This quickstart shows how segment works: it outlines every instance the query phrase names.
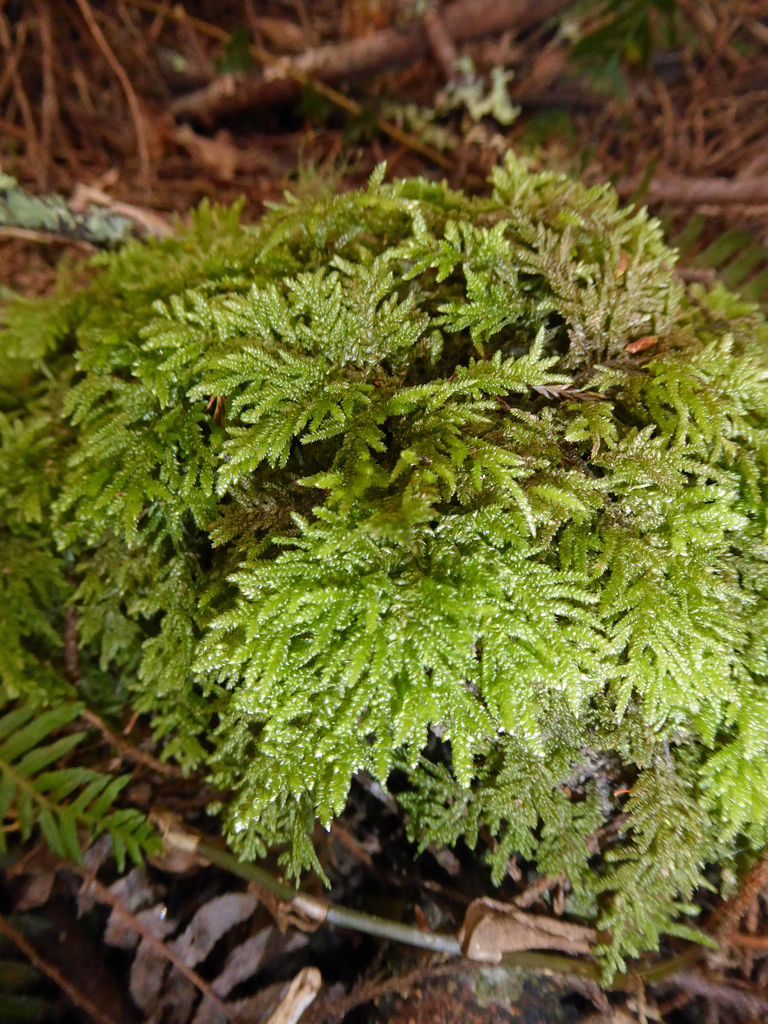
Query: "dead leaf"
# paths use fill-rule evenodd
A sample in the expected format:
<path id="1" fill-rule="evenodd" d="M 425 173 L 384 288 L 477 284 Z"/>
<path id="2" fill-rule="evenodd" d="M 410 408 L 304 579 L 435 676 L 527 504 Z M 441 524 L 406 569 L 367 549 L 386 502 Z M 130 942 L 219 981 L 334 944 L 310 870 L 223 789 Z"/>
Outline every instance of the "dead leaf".
<path id="1" fill-rule="evenodd" d="M 11 879 L 28 874 L 34 874 L 54 872 L 65 863 L 62 859 L 52 852 L 45 841 L 41 839 L 34 846 L 21 856 L 17 862 L 6 869 L 5 878 Z"/>
<path id="2" fill-rule="evenodd" d="M 284 982 L 277 982 L 267 986 L 255 995 L 227 1003 L 227 1008 L 231 1011 L 233 1018 L 242 1024 L 263 1024 L 278 1005 L 288 990 L 288 984 Z M 222 1017 L 215 1024 L 223 1024 Z"/>
<path id="3" fill-rule="evenodd" d="M 267 1024 L 296 1024 L 306 1008 L 313 1002 L 322 985 L 322 977 L 319 970 L 315 967 L 305 967 L 294 978 L 281 1002 L 268 1019 Z"/>
<path id="4" fill-rule="evenodd" d="M 249 918 L 254 912 L 258 904 L 257 898 L 249 893 L 229 893 L 211 900 L 199 909 L 182 935 L 172 944 L 175 950 L 189 967 L 193 967 L 205 958 L 219 939 L 233 926 Z"/>
<path id="5" fill-rule="evenodd" d="M 318 913 L 307 914 L 302 909 L 302 894 L 298 892 L 292 903 L 284 902 L 264 887 L 254 882 L 249 882 L 248 891 L 257 895 L 262 905 L 274 919 L 281 933 L 285 935 L 290 926 L 309 933 L 316 931 L 322 923 L 323 919 Z M 311 902 L 313 897 L 308 897 Z M 315 911 L 315 907 L 310 908 Z"/>
<path id="6" fill-rule="evenodd" d="M 304 51 L 308 45 L 306 35 L 302 27 L 285 19 L 267 16 L 258 16 L 253 19 L 257 29 L 271 45 L 275 50 L 285 53 L 299 53 Z"/>
<path id="7" fill-rule="evenodd" d="M 514 898 L 514 904 L 519 908 L 526 908 L 530 906 L 544 893 L 548 891 L 564 881 L 566 877 L 565 872 L 557 876 L 551 876 L 540 878 L 535 881 L 528 886 L 523 893 Z"/>
<path id="8" fill-rule="evenodd" d="M 233 179 L 240 163 L 240 151 L 231 140 L 229 133 L 224 129 L 220 130 L 213 139 L 198 135 L 186 124 L 178 127 L 173 134 L 174 141 L 188 150 L 193 160 L 220 180 L 227 182 Z"/>
<path id="9" fill-rule="evenodd" d="M 167 810 L 152 810 L 149 815 L 150 821 L 159 828 L 163 836 L 163 852 L 159 856 L 147 856 L 148 862 L 160 870 L 175 874 L 183 874 L 194 871 L 203 866 L 207 866 L 209 862 L 199 856 L 196 851 L 199 835 L 187 828 L 179 815 Z"/>
<path id="10" fill-rule="evenodd" d="M 197 993 L 195 986 L 179 971 L 173 967 L 163 988 L 162 996 L 154 1012 L 144 1024 L 187 1024 Z"/>
<path id="11" fill-rule="evenodd" d="M 572 954 L 589 954 L 596 939 L 596 932 L 592 929 L 540 915 L 525 913 L 514 906 L 485 898 L 474 900 L 468 907 L 459 937 L 462 947 L 463 955 L 469 959 L 499 964 L 504 952 L 541 949 L 553 949 Z"/>
<path id="12" fill-rule="evenodd" d="M 279 956 L 283 956 L 306 946 L 309 940 L 304 934 L 294 933 L 286 938 L 282 936 L 276 928 L 268 926 L 252 936 L 231 952 L 222 971 L 213 984 L 214 991 L 224 998 L 235 986 L 253 975 L 266 963 Z"/>
<path id="13" fill-rule="evenodd" d="M 651 335 L 649 336 L 645 336 L 630 343 L 625 346 L 625 351 L 631 354 L 635 354 L 653 347 L 658 341 L 658 335 Z"/>
<path id="14" fill-rule="evenodd" d="M 24 883 L 20 894 L 14 903 L 14 913 L 22 913 L 40 907 L 47 903 L 51 895 L 55 879 L 55 871 L 32 874 Z"/>
<path id="15" fill-rule="evenodd" d="M 95 876 L 102 865 L 112 855 L 112 840 L 108 833 L 103 833 L 92 845 L 85 850 L 83 857 L 83 869 L 90 876 Z M 78 918 L 89 911 L 94 907 L 96 902 L 90 893 L 88 885 L 83 884 L 77 895 L 77 912 Z M 87 835 L 85 841 L 81 840 L 81 847 L 87 845 Z"/>
<path id="16" fill-rule="evenodd" d="M 151 1014 L 157 1009 L 168 963 L 167 959 L 159 955 L 154 946 L 146 939 L 142 939 L 131 967 L 129 986 L 130 993 L 137 1006 L 147 1014 Z M 176 929 L 177 922 L 168 916 L 164 905 L 159 904 L 135 916 L 157 937 L 162 940 Z"/>
<path id="17" fill-rule="evenodd" d="M 192 873 L 207 865 L 207 861 L 197 855 L 194 851 L 173 847 L 166 847 L 161 855 L 147 855 L 146 859 L 154 867 L 164 872 L 181 875 Z"/>
<path id="18" fill-rule="evenodd" d="M 529 73 L 521 82 L 515 94 L 523 95 L 546 91 L 552 84 L 565 71 L 568 55 L 567 48 L 558 45 L 540 50 Z"/>
<path id="19" fill-rule="evenodd" d="M 628 262 L 628 257 L 626 252 L 622 251 L 620 257 L 615 273 L 616 280 L 618 280 L 622 277 L 626 270 Z"/>
<path id="20" fill-rule="evenodd" d="M 222 971 L 212 984 L 212 988 L 217 995 L 224 998 L 239 984 L 256 974 L 263 966 L 276 958 L 295 951 L 307 945 L 308 939 L 303 934 L 294 933 L 287 938 L 281 935 L 275 927 L 270 925 L 251 936 L 231 952 Z M 226 1024 L 220 1009 L 209 999 L 204 997 L 198 1009 L 193 1024 Z M 234 1013 L 234 1004 L 232 1004 L 233 1014 L 240 1020 L 244 1019 L 240 1012 Z M 271 1007 L 263 1009 L 262 1018 L 270 1011 Z"/>
<path id="21" fill-rule="evenodd" d="M 458 859 L 451 850 L 446 847 L 438 849 L 434 843 L 427 847 L 429 851 L 443 870 L 450 876 L 454 878 L 460 875 L 461 871 L 461 865 Z"/>
<path id="22" fill-rule="evenodd" d="M 122 906 L 131 913 L 135 913 L 148 905 L 157 895 L 148 882 L 144 868 L 135 868 L 125 876 L 117 880 L 109 889 L 110 893 L 120 899 Z M 105 943 L 111 946 L 127 949 L 134 948 L 138 942 L 138 934 L 131 928 L 123 914 L 118 913 L 113 909 L 108 920 L 103 939 Z"/>

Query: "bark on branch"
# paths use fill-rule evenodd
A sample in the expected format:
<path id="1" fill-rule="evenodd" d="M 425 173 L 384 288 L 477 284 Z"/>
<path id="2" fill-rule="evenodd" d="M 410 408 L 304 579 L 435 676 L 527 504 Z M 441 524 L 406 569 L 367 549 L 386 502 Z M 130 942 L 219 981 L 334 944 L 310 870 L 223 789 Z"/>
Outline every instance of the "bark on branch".
<path id="1" fill-rule="evenodd" d="M 240 110 L 267 106 L 289 101 L 299 94 L 302 80 L 311 79 L 327 83 L 376 73 L 395 67 L 409 64 L 431 50 L 431 44 L 423 22 L 420 18 L 405 30 L 386 29 L 356 40 L 310 49 L 296 58 L 276 60 L 263 74 L 234 74 L 222 76 L 203 88 L 177 98 L 170 108 L 175 117 L 194 117 L 209 121 Z M 442 18 L 450 38 L 457 44 L 515 28 L 522 29 L 553 16 L 568 6 L 571 0 L 455 0 L 443 9 Z"/>
<path id="2" fill-rule="evenodd" d="M 650 182 L 645 198 L 649 201 L 661 201 L 686 205 L 708 204 L 721 205 L 736 203 L 755 204 L 768 203 L 768 178 L 762 177 L 734 178 L 703 178 L 679 175 L 671 175 L 654 179 Z M 617 190 L 621 196 L 631 194 L 637 187 L 637 182 L 628 179 L 618 182 Z"/>

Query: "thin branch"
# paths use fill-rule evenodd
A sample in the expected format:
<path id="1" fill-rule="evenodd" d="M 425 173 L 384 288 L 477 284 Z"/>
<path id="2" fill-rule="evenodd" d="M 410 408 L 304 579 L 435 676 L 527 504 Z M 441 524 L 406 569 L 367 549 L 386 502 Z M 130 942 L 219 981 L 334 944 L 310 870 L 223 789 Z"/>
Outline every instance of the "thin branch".
<path id="1" fill-rule="evenodd" d="M 0 117 L 0 131 L 9 135 L 21 141 L 26 141 L 26 134 L 24 130 L 17 125 L 10 122 Z"/>
<path id="2" fill-rule="evenodd" d="M 91 255 L 98 251 L 97 247 L 86 240 L 80 239 L 74 239 L 62 234 L 31 229 L 10 225 L 0 225 L 0 237 L 10 237 L 47 244 L 55 243 L 68 245 L 79 249 L 86 254 Z M 0 132 L 4 126 L 0 120 Z"/>
<path id="3" fill-rule="evenodd" d="M 0 102 L 4 101 L 7 90 L 11 86 L 25 47 L 28 25 L 27 20 L 21 20 L 16 27 L 16 40 L 9 57 L 6 51 L 5 65 L 0 73 Z M 10 48 L 11 41 L 6 22 L 4 17 L 0 14 L 0 41 L 7 52 Z"/>
<path id="4" fill-rule="evenodd" d="M 749 949 L 768 951 L 768 936 L 764 935 L 752 935 L 740 933 L 728 935 L 729 943 Z"/>
<path id="5" fill-rule="evenodd" d="M 54 68 L 54 49 L 50 5 L 49 0 L 37 0 L 38 16 L 42 52 L 43 94 L 41 108 L 41 141 L 42 157 L 40 175 L 40 186 L 42 191 L 48 191 L 52 162 L 52 140 L 54 123 L 58 112 L 58 106 Z"/>
<path id="6" fill-rule="evenodd" d="M 752 1014 L 763 1019 L 768 1012 L 768 1000 L 750 992 L 726 985 L 710 981 L 698 974 L 672 974 L 665 980 L 670 984 L 675 986 L 693 995 L 703 996 L 722 1006 L 726 1006 Z"/>
<path id="7" fill-rule="evenodd" d="M 768 202 L 768 177 L 729 178 L 671 175 L 651 180 L 643 198 L 656 202 L 661 201 L 683 205 L 697 205 L 701 204 L 728 205 L 738 203 L 756 204 Z M 617 192 L 624 197 L 633 193 L 639 185 L 635 179 L 621 179 L 617 184 Z"/>
<path id="8" fill-rule="evenodd" d="M 151 769 L 168 777 L 180 778 L 184 775 L 178 767 L 161 761 L 152 755 L 139 749 L 126 741 L 116 733 L 95 713 L 88 709 L 82 711 L 82 717 L 92 725 L 101 731 L 105 739 L 119 751 L 120 755 L 131 761 L 143 764 Z"/>
<path id="9" fill-rule="evenodd" d="M 76 0 L 78 6 L 94 39 L 123 87 L 131 114 L 137 139 L 141 175 L 145 188 L 149 189 L 151 181 L 151 173 L 150 158 L 145 125 L 138 99 L 131 82 L 125 70 L 118 60 L 104 35 L 87 0 Z"/>
<path id="10" fill-rule="evenodd" d="M 0 915 L 0 932 L 16 945 L 33 966 L 50 978 L 66 995 L 73 1004 L 83 1010 L 99 1024 L 116 1024 L 113 1018 L 109 1017 L 84 994 L 77 989 L 58 968 L 42 958 L 24 936 L 15 929 L 5 918 Z"/>
<path id="11" fill-rule="evenodd" d="M 158 820 L 167 847 L 193 852 L 244 879 L 262 886 L 287 905 L 287 909 L 301 917 L 317 923 L 327 923 L 442 953 L 457 956 L 462 951 L 456 936 L 423 931 L 416 926 L 403 925 L 395 921 L 342 907 L 291 888 L 254 864 L 239 861 L 237 857 L 204 839 L 179 830 L 172 825 Z"/>
<path id="12" fill-rule="evenodd" d="M 12 75 L 13 92 L 21 112 L 25 131 L 26 155 L 30 164 L 35 168 L 38 185 L 41 186 L 41 165 L 37 132 L 33 114 L 21 77 L 17 68 Z"/>
<path id="13" fill-rule="evenodd" d="M 455 76 L 459 60 L 459 56 L 449 30 L 441 12 L 435 7 L 429 7 L 423 17 L 423 23 L 434 56 L 439 65 L 447 81 L 451 81 Z"/>

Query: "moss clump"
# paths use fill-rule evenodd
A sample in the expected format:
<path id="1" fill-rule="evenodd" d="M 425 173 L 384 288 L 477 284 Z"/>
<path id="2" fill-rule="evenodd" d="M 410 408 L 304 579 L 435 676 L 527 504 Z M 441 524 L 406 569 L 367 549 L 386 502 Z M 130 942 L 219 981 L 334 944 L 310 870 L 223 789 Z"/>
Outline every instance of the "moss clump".
<path id="1" fill-rule="evenodd" d="M 239 227 L 237 211 L 199 210 L 192 228 L 178 239 L 128 246 L 96 261 L 88 288 L 7 309 L 0 380 L 3 436 L 0 508 L 4 564 L 27 558 L 29 579 L 4 612 L 2 678 L 7 692 L 55 693 L 59 684 L 56 619 L 74 580 L 85 693 L 150 713 L 168 753 L 187 765 L 203 762 L 232 799 L 224 810 L 232 843 L 247 858 L 288 839 L 290 872 L 317 864 L 308 835 L 317 816 L 326 823 L 343 808 L 353 773 L 364 768 L 385 784 L 395 765 L 408 770 L 411 788 L 400 795 L 418 842 L 475 841 L 482 825 L 499 840 L 490 856 L 496 881 L 514 851 L 549 873 L 568 872 L 571 911 L 597 920 L 612 936 L 602 950 L 609 971 L 665 933 L 691 934 L 681 922 L 706 861 L 728 865 L 736 850 L 763 845 L 768 825 L 766 480 L 768 393 L 762 317 L 721 291 L 690 300 L 673 277 L 674 256 L 645 212 L 621 211 L 610 188 L 587 189 L 561 175 L 531 173 L 512 157 L 494 173 L 492 198 L 472 198 L 420 179 L 385 185 L 377 172 L 367 190 L 274 208 L 255 228 Z"/>

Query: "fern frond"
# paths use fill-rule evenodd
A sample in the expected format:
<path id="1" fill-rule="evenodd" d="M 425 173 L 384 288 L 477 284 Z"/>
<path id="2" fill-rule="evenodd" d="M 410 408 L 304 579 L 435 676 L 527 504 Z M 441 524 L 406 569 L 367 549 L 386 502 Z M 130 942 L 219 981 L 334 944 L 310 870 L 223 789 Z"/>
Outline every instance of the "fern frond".
<path id="1" fill-rule="evenodd" d="M 143 850 L 157 848 L 153 830 L 145 816 L 135 809 L 115 809 L 113 805 L 131 776 L 109 776 L 81 766 L 50 768 L 57 761 L 72 753 L 86 736 L 85 732 L 68 733 L 47 743 L 51 735 L 76 719 L 81 714 L 81 705 L 65 704 L 40 712 L 28 701 L 5 713 L 0 719 L 0 817 L 14 815 L 23 841 L 28 839 L 36 824 L 50 849 L 57 855 L 82 864 L 82 851 L 77 829 L 85 829 L 90 841 L 102 833 L 108 833 L 112 842 L 112 849 L 121 871 L 127 854 L 136 862 L 140 863 Z M 6 834 L 0 831 L 0 853 L 6 849 Z"/>

